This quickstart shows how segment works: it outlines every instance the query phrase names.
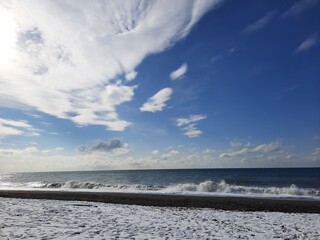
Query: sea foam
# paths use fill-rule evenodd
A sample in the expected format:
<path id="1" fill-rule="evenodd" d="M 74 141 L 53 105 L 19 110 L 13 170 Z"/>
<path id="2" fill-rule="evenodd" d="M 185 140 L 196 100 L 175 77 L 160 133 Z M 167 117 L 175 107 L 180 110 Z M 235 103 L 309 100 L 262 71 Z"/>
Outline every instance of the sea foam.
<path id="1" fill-rule="evenodd" d="M 230 194 L 253 195 L 283 195 L 288 196 L 286 195 L 297 196 L 309 196 L 320 197 L 320 191 L 316 189 L 307 189 L 298 187 L 293 184 L 288 187 L 267 187 L 245 186 L 228 184 L 225 180 L 217 181 L 208 181 L 210 180 L 196 184 L 192 183 L 180 184 L 168 187 L 164 191 L 171 192 L 191 192 L 214 193 L 225 193 Z"/>
<path id="2" fill-rule="evenodd" d="M 75 190 L 90 191 L 125 192 L 153 193 L 168 194 L 212 195 L 227 195 L 259 197 L 283 197 L 310 198 L 320 200 L 320 190 L 315 188 L 301 188 L 293 184 L 286 187 L 264 186 L 250 186 L 231 184 L 224 180 L 216 181 L 209 180 L 198 183 L 187 183 L 167 185 L 156 185 L 126 184 L 108 184 L 86 181 L 70 180 L 72 181 L 60 182 L 38 182 L 20 183 L 1 182 L 0 187 L 6 189 L 10 188 L 19 189 L 43 189 L 67 190 L 71 191 Z"/>
<path id="3" fill-rule="evenodd" d="M 141 191 L 165 193 L 182 193 L 186 194 L 199 193 L 205 194 L 207 193 L 211 195 L 215 193 L 221 195 L 225 194 L 244 195 L 248 195 L 252 196 L 256 195 L 261 196 L 288 196 L 320 198 L 320 190 L 312 188 L 300 188 L 293 184 L 287 187 L 268 187 L 246 186 L 236 185 L 227 183 L 225 180 L 215 181 L 208 180 L 198 184 L 192 183 L 177 184 L 168 186 L 160 185 L 130 185 L 120 184 L 116 185 L 91 182 L 69 181 L 62 183 L 46 183 L 41 185 L 40 188 L 83 189 L 95 189 L 113 191 L 111 190 L 120 191 Z"/>

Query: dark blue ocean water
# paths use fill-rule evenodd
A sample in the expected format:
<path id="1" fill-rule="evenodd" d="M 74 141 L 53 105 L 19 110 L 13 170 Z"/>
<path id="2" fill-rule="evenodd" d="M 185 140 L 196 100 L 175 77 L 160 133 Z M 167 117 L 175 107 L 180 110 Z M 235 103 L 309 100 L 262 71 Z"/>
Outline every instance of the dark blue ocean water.
<path id="1" fill-rule="evenodd" d="M 126 170 L 102 171 L 54 172 L 18 173 L 0 175 L 0 188 L 21 188 L 79 190 L 116 191 L 143 191 L 164 193 L 187 194 L 199 194 L 240 195 L 253 195 L 277 197 L 279 196 L 290 197 L 305 197 L 320 198 L 320 168 L 272 168 L 268 169 L 191 169 L 169 170 Z"/>

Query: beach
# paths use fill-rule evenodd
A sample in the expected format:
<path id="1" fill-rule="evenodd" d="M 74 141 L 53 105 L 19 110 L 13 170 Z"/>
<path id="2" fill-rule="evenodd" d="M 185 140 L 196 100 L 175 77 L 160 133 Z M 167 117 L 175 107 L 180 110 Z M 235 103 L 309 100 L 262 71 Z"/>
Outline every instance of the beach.
<path id="1" fill-rule="evenodd" d="M 197 196 L 189 195 L 167 194 L 145 193 L 108 192 L 84 191 L 80 191 L 32 190 L 0 190 L 0 197 L 14 198 L 31 199 L 65 200 L 72 201 L 86 201 L 107 203 L 136 205 L 149 206 L 175 207 L 209 208 L 227 210 L 250 211 L 286 212 L 289 213 L 320 213 L 320 201 L 307 199 L 307 200 L 300 199 L 262 198 L 244 197 L 214 196 Z"/>
<path id="2" fill-rule="evenodd" d="M 273 238 L 284 239 L 320 239 L 320 214 L 300 213 L 265 212 L 261 211 L 228 211 L 215 209 L 201 208 L 171 207 L 160 207 L 116 204 L 80 201 L 69 201 L 9 198 L 0 198 L 0 239 L 7 239 L 269 239 Z"/>
<path id="3" fill-rule="evenodd" d="M 0 240 L 123 239 L 151 240 L 156 239 L 190 240 L 243 239 L 293 239 L 320 240 L 320 38 L 320 0 L 263 1 L 191 0 L 98 0 L 94 1 L 58 0 L 0 0 Z"/>
<path id="4" fill-rule="evenodd" d="M 286 176 L 281 169 L 261 170 L 257 169 L 227 170 L 206 169 L 194 170 L 162 170 L 71 172 L 16 173 L 0 175 L 0 239 L 275 239 L 320 239 L 320 193 L 318 185 L 318 171 L 314 169 L 286 169 Z"/>

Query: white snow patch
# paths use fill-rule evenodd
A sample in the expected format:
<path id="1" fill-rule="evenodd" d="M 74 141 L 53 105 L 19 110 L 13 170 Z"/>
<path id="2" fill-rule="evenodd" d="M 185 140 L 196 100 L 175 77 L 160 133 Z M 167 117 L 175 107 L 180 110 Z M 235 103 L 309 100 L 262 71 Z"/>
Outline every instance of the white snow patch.
<path id="1" fill-rule="evenodd" d="M 206 209 L 174 208 L 127 205 L 120 205 L 88 202 L 45 200 L 19 199 L 12 199 L 0 198 L 0 239 L 122 239 L 249 239 L 320 239 L 320 214 L 293 214 L 269 212 L 241 212 Z"/>

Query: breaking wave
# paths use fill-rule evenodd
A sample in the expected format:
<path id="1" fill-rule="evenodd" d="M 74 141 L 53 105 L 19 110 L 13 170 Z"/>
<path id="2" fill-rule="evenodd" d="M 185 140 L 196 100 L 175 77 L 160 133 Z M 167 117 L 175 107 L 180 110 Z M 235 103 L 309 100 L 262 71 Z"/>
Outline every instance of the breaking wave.
<path id="1" fill-rule="evenodd" d="M 85 190 L 111 191 L 124 192 L 142 192 L 172 194 L 193 194 L 216 195 L 234 195 L 268 197 L 298 197 L 311 198 L 320 200 L 320 189 L 312 188 L 300 188 L 293 184 L 287 187 L 274 187 L 252 186 L 237 185 L 228 183 L 224 180 L 218 181 L 205 181 L 198 184 L 192 183 L 186 183 L 166 186 L 164 185 L 130 185 L 120 184 L 116 185 L 112 184 L 107 184 L 92 182 L 84 182 L 72 180 L 73 181 L 51 183 L 37 182 L 30 182 L 26 184 L 19 185 L 15 184 L 0 184 L 0 187 L 10 187 L 21 188 L 19 187 L 28 188 L 47 189 L 76 190 L 74 189 Z"/>
<path id="2" fill-rule="evenodd" d="M 289 187 L 266 187 L 248 186 L 234 185 L 226 183 L 227 182 L 223 180 L 218 182 L 212 181 L 206 181 L 199 184 L 180 184 L 166 188 L 165 192 L 195 192 L 229 194 L 254 195 L 267 195 L 276 196 L 274 195 L 281 196 L 281 195 L 288 196 L 304 196 L 320 197 L 320 189 L 315 189 L 299 188 L 293 184 Z"/>
<path id="3" fill-rule="evenodd" d="M 119 190 L 123 189 L 124 190 L 131 190 L 152 191 L 157 191 L 165 188 L 165 186 L 159 185 L 120 185 L 122 184 L 117 185 L 105 184 L 93 182 L 89 182 L 71 181 L 66 181 L 68 182 L 60 183 L 47 183 L 42 185 L 41 188 L 52 188 L 73 189 L 102 189 L 108 190 L 106 189 L 113 190 L 111 189 Z"/>

